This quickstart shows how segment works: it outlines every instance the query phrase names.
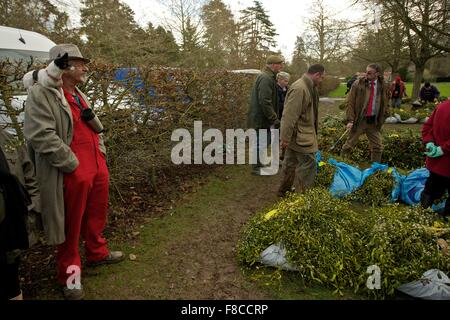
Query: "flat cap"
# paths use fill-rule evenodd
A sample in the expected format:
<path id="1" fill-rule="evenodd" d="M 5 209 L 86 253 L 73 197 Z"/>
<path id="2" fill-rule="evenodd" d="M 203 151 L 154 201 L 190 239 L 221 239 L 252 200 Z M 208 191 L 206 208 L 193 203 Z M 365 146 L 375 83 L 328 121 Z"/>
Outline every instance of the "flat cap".
<path id="1" fill-rule="evenodd" d="M 277 64 L 284 63 L 284 58 L 280 56 L 276 55 L 271 55 L 267 58 L 266 63 L 267 64 Z"/>

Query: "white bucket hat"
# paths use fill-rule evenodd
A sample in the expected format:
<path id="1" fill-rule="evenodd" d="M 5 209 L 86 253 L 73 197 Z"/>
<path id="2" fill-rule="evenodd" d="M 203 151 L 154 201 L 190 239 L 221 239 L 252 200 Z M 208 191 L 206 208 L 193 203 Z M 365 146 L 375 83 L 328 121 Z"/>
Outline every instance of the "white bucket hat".
<path id="1" fill-rule="evenodd" d="M 90 59 L 84 58 L 81 53 L 79 49 L 76 45 L 72 44 L 60 44 L 51 48 L 49 52 L 49 57 L 50 61 L 52 61 L 57 58 L 62 56 L 66 53 L 68 53 L 68 56 L 69 60 L 73 59 L 77 59 L 82 60 L 86 63 L 90 63 Z"/>

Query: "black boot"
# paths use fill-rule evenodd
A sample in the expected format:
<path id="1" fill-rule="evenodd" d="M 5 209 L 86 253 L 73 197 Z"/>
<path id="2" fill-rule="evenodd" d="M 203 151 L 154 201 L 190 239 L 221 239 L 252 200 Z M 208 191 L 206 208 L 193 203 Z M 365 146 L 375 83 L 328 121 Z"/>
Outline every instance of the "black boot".
<path id="1" fill-rule="evenodd" d="M 425 209 L 429 208 L 433 203 L 433 201 L 434 201 L 430 195 L 424 192 L 423 191 L 420 197 L 420 200 L 421 206 Z"/>
<path id="2" fill-rule="evenodd" d="M 447 198 L 444 209 L 442 213 L 442 215 L 448 219 L 450 219 L 450 196 L 449 194 L 449 198 Z"/>

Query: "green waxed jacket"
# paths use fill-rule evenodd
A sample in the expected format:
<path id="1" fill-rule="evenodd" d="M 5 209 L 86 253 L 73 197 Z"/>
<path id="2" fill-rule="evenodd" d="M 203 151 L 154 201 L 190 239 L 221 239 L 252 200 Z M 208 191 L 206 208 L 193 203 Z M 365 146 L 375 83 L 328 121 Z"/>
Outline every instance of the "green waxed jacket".
<path id="1" fill-rule="evenodd" d="M 254 83 L 252 88 L 250 100 L 250 106 L 247 121 L 248 127 L 257 129 L 264 128 L 268 129 L 272 125 L 275 123 L 278 118 L 278 99 L 276 85 L 276 73 L 266 67 L 257 78 Z"/>

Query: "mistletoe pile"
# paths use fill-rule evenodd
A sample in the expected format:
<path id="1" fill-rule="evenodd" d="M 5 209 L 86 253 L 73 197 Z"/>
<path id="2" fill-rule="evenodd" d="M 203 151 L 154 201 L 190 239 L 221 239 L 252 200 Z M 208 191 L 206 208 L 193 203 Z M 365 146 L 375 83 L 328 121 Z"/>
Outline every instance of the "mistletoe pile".
<path id="1" fill-rule="evenodd" d="M 293 194 L 269 210 L 255 215 L 244 228 L 237 246 L 238 259 L 243 264 L 250 267 L 259 265 L 261 253 L 272 244 L 282 243 L 286 250 L 286 258 L 289 264 L 296 268 L 306 283 L 318 283 L 332 288 L 336 294 L 343 295 L 348 288 L 356 292 L 363 292 L 375 298 L 383 298 L 393 295 L 398 285 L 417 280 L 427 270 L 437 268 L 448 274 L 450 270 L 450 256 L 444 254 L 439 245 L 450 232 L 450 225 L 441 223 L 436 229 L 436 217 L 433 212 L 416 207 L 395 205 L 365 209 L 353 206 L 350 202 L 334 198 L 322 188 L 314 188 L 301 195 Z M 382 273 L 381 290 L 368 290 L 366 286 L 367 277 L 367 267 L 377 265 Z"/>

